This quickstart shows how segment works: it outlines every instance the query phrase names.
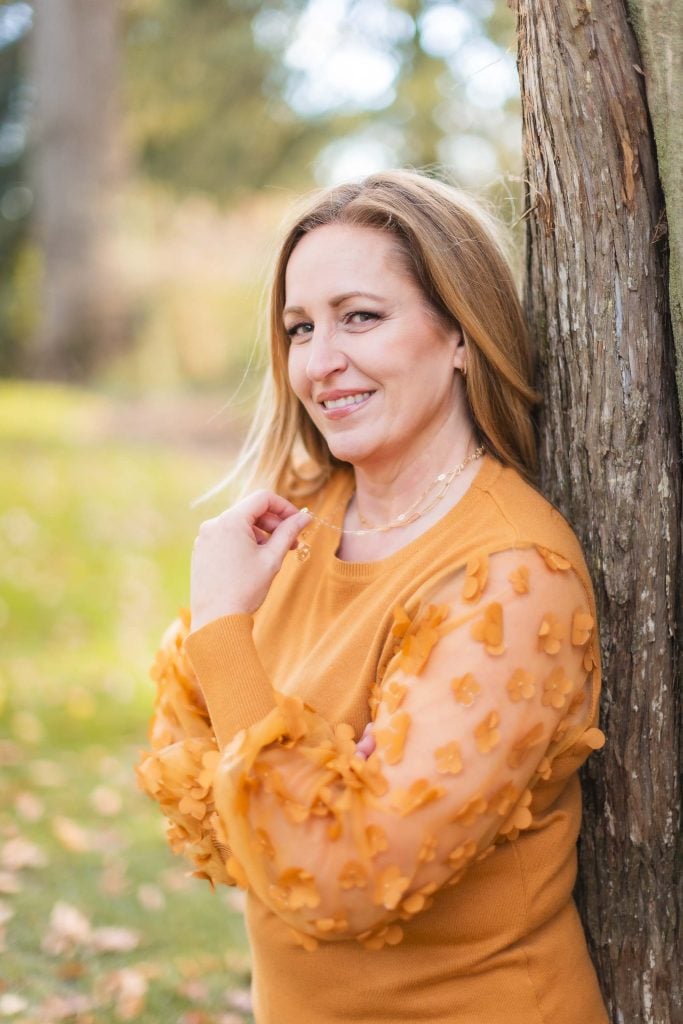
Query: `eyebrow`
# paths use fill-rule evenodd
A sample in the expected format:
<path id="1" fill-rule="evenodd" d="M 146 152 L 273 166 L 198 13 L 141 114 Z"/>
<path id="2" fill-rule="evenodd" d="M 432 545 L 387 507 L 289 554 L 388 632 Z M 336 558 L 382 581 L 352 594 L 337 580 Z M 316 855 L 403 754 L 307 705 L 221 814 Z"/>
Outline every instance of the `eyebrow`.
<path id="1" fill-rule="evenodd" d="M 369 298 L 380 302 L 385 300 L 383 298 L 372 293 L 361 291 L 349 291 L 336 296 L 330 300 L 329 304 L 334 308 L 340 305 L 346 300 L 350 298 L 359 297 Z M 283 316 L 289 313 L 300 314 L 306 312 L 301 306 L 288 306 L 283 311 Z"/>

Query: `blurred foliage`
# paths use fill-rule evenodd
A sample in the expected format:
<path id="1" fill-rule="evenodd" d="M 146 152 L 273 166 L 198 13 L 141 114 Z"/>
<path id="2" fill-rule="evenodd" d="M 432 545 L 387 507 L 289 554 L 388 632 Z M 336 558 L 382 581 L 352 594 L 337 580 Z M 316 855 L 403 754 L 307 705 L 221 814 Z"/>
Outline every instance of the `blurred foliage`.
<path id="1" fill-rule="evenodd" d="M 37 253 L 29 241 L 29 216 L 33 200 L 27 173 L 27 141 L 30 106 L 30 88 L 26 78 L 25 59 L 27 41 L 32 19 L 31 6 L 26 2 L 0 3 L 0 374 L 8 372 L 17 361 L 19 351 L 35 327 L 35 298 Z"/>
<path id="2" fill-rule="evenodd" d="M 122 408 L 102 396 L 56 386 L 0 384 L 0 474 L 3 496 L 0 518 L 0 784 L 0 1017 L 23 1004 L 22 1020 L 36 1024 L 54 1020 L 113 1022 L 125 1019 L 151 1024 L 165 1021 L 239 1024 L 248 1019 L 248 959 L 239 892 L 225 889 L 213 895 L 205 883 L 186 877 L 190 867 L 167 850 L 159 808 L 137 791 L 132 768 L 143 745 L 154 692 L 145 672 L 164 628 L 188 598 L 188 567 L 192 540 L 208 506 L 190 511 L 188 504 L 224 471 L 223 456 L 164 444 L 140 431 L 137 438 L 121 436 Z"/>
<path id="3" fill-rule="evenodd" d="M 519 169 L 519 107 L 515 88 L 499 94 L 500 75 L 493 81 L 491 67 L 506 62 L 508 71 L 515 45 L 514 18 L 504 1 L 441 0 L 246 0 L 127 0 L 125 48 L 128 141 L 143 172 L 183 193 L 196 190 L 233 203 L 250 191 L 266 188 L 303 189 L 324 171 L 326 147 L 351 146 L 385 154 L 385 164 L 427 167 L 453 163 L 449 147 L 465 129 L 495 153 L 497 167 L 480 183 L 487 184 L 499 174 Z M 474 76 L 494 100 L 479 106 L 469 89 Z M 487 40 L 490 48 L 477 57 L 477 41 Z M 470 60 L 462 66 L 458 56 L 468 48 Z M 372 76 L 379 77 L 377 95 L 373 95 Z"/>

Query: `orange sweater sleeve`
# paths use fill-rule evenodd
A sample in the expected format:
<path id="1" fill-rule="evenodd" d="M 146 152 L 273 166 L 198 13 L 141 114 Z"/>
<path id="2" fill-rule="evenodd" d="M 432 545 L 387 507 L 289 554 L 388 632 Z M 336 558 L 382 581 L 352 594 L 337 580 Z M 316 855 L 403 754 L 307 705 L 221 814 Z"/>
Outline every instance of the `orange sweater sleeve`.
<path id="1" fill-rule="evenodd" d="M 352 727 L 342 724 L 333 728 L 299 699 L 273 692 L 251 642 L 248 617 L 231 616 L 209 624 L 188 637 L 184 643 L 205 695 L 213 725 L 224 747 L 216 757 L 212 788 L 212 812 L 233 853 L 228 865 L 233 875 L 292 927 L 294 936 L 308 949 L 321 940 L 358 939 L 371 949 L 402 939 L 400 922 L 424 910 L 440 887 L 457 883 L 472 862 L 494 852 L 496 844 L 516 837 L 532 820 L 530 807 L 534 785 L 552 776 L 554 759 L 572 747 L 583 746 L 587 754 L 605 741 L 590 720 L 594 622 L 582 584 L 567 561 L 539 547 L 480 554 L 439 582 L 412 621 L 398 608 L 394 629 L 396 651 L 371 701 L 377 749 L 366 761 L 356 754 Z"/>

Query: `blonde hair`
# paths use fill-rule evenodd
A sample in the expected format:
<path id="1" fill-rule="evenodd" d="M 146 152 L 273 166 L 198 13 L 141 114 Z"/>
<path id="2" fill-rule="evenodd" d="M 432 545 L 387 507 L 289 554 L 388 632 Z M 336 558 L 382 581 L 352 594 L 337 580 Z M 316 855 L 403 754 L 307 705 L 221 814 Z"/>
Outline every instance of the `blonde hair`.
<path id="1" fill-rule="evenodd" d="M 290 387 L 287 370 L 289 341 L 283 322 L 286 266 L 301 237 L 320 226 L 339 224 L 382 230 L 393 237 L 400 260 L 419 286 L 433 311 L 448 324 L 458 323 L 465 339 L 467 375 L 463 380 L 469 412 L 481 444 L 502 463 L 515 468 L 533 485 L 539 471 L 532 410 L 541 398 L 532 385 L 533 355 L 501 227 L 482 202 L 461 190 L 412 170 L 393 170 L 373 174 L 361 182 L 322 189 L 305 198 L 284 235 L 273 269 L 269 302 L 270 374 L 266 376 L 252 426 L 231 475 L 209 493 L 213 494 L 232 480 L 241 479 L 246 490 L 258 485 L 278 489 L 292 496 L 313 493 L 343 464 L 332 455 L 325 440 Z"/>

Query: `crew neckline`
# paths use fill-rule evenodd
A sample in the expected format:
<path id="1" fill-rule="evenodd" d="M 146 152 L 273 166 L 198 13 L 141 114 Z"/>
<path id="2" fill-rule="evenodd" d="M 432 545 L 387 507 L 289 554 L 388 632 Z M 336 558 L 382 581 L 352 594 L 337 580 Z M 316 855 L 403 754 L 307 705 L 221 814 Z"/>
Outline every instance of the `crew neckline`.
<path id="1" fill-rule="evenodd" d="M 368 562 L 344 561 L 332 551 L 327 565 L 334 575 L 348 579 L 356 578 L 365 580 L 378 576 L 403 561 L 424 545 L 450 528 L 468 513 L 476 498 L 476 492 L 487 489 L 503 467 L 502 463 L 487 452 L 482 456 L 482 463 L 467 489 L 455 504 L 438 520 L 424 532 L 385 558 Z M 354 485 L 353 476 L 350 474 L 343 487 L 342 507 L 337 518 L 342 522 Z"/>

